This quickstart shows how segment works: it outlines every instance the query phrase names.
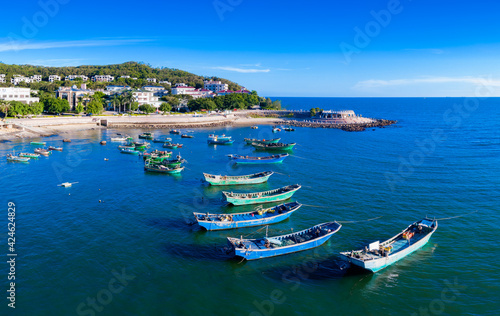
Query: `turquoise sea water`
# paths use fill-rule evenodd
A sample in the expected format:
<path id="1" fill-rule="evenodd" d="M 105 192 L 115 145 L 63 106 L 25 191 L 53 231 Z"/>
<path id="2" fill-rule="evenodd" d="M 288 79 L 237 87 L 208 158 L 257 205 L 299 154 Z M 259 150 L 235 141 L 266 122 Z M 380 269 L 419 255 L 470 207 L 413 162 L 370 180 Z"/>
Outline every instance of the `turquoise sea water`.
<path id="1" fill-rule="evenodd" d="M 257 130 L 246 128 L 221 128 L 214 131 L 231 135 L 237 142 L 231 146 L 207 146 L 206 139 L 213 129 L 195 129 L 193 139 L 171 138 L 185 144 L 179 151 L 188 162 L 181 176 L 150 174 L 142 170 L 142 158 L 119 153 L 114 142 L 102 147 L 99 142 L 121 131 L 136 137 L 144 130 L 97 130 L 44 138 L 47 143 L 65 147 L 63 151 L 27 164 L 7 163 L 4 157 L 7 153 L 33 150 L 28 140 L 0 143 L 2 226 L 4 262 L 0 270 L 1 285 L 4 291 L 2 314 L 12 313 L 5 292 L 8 288 L 7 202 L 16 204 L 16 315 L 367 315 L 496 315 L 500 312 L 499 252 L 500 196 L 500 99 L 428 98 L 280 98 L 287 108 L 351 109 L 364 116 L 399 120 L 396 126 L 356 133 L 327 129 L 297 128 L 295 132 L 270 133 L 270 126 L 262 126 Z M 226 207 L 221 199 L 223 188 L 209 187 L 201 182 L 202 173 L 248 174 L 263 170 L 277 171 L 266 184 L 234 188 L 235 191 L 259 191 L 296 183 L 304 186 L 293 197 L 305 205 L 286 221 L 269 227 L 269 235 L 299 230 L 330 220 L 357 221 L 384 216 L 376 221 L 348 223 L 322 247 L 295 254 L 251 262 L 232 261 L 221 250 L 226 244 L 225 236 L 237 237 L 255 232 L 259 227 L 208 233 L 186 223 L 192 211 L 213 212 L 242 212 L 253 207 Z M 476 211 L 469 216 L 439 221 L 439 228 L 426 246 L 409 257 L 374 275 L 342 270 L 338 252 L 361 248 L 374 240 L 385 240 L 425 215 L 443 219 Z M 242 143 L 245 137 L 271 138 L 275 136 L 299 144 L 283 164 L 262 166 L 233 166 L 225 156 L 233 153 L 251 155 L 253 151 Z M 65 181 L 78 183 L 69 189 L 56 186 Z M 62 143 L 62 138 L 72 138 L 72 143 Z M 167 134 L 167 130 L 153 130 L 157 134 Z"/>

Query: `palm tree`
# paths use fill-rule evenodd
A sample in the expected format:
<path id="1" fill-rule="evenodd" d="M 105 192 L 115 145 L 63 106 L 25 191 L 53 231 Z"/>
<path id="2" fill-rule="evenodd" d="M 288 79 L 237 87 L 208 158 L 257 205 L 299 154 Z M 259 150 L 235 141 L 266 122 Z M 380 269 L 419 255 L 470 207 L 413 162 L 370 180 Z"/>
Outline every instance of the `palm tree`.
<path id="1" fill-rule="evenodd" d="M 130 112 L 131 104 L 135 101 L 135 97 L 134 97 L 132 92 L 130 91 L 129 91 L 122 95 L 122 99 L 125 105 L 129 105 L 128 106 Z"/>
<path id="2" fill-rule="evenodd" d="M 110 102 L 113 106 L 113 111 L 116 111 L 116 105 L 121 105 L 121 98 L 118 94 L 114 94 L 112 97 Z"/>
<path id="3" fill-rule="evenodd" d="M 5 115 L 3 119 L 4 122 L 7 119 L 8 111 L 10 107 L 10 103 L 6 101 L 2 100 L 0 100 L 0 109 Z"/>

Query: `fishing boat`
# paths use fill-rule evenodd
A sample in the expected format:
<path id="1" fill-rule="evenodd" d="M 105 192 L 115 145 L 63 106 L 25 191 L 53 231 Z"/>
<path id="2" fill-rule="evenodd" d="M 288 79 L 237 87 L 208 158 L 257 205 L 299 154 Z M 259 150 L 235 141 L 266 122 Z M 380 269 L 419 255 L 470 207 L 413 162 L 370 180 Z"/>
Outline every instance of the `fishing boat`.
<path id="1" fill-rule="evenodd" d="M 229 155 L 227 156 L 235 162 L 235 163 L 248 164 L 252 164 L 273 163 L 279 163 L 283 162 L 284 159 L 290 155 L 287 154 L 278 154 L 276 155 L 260 157 L 241 156 L 239 155 Z"/>
<path id="2" fill-rule="evenodd" d="M 72 141 L 69 139 L 63 139 L 63 143 L 64 142 L 70 143 Z"/>
<path id="3" fill-rule="evenodd" d="M 253 174 L 237 176 L 215 175 L 204 173 L 205 180 L 212 185 L 233 185 L 254 184 L 263 183 L 268 181 L 268 178 L 275 172 L 269 171 L 264 171 L 266 172 L 261 172 Z"/>
<path id="4" fill-rule="evenodd" d="M 38 159 L 40 156 L 40 154 L 34 153 L 21 153 L 17 156 L 22 157 L 33 159 Z"/>
<path id="5" fill-rule="evenodd" d="M 161 173 L 173 174 L 177 174 L 182 172 L 184 169 L 184 167 L 180 166 L 178 166 L 174 168 L 170 168 L 162 165 L 154 164 L 145 164 L 144 169 L 146 170 L 145 171 Z"/>
<path id="6" fill-rule="evenodd" d="M 199 226 L 209 231 L 214 230 L 219 230 L 266 225 L 280 222 L 290 217 L 290 216 L 303 205 L 297 202 L 291 202 L 264 209 L 264 208 L 257 209 L 251 212 L 226 214 L 193 213 Z"/>
<path id="7" fill-rule="evenodd" d="M 297 190 L 298 190 L 302 187 L 298 184 L 295 184 L 272 190 L 262 192 L 242 193 L 238 193 L 223 191 L 222 193 L 226 201 L 234 205 L 245 205 L 263 203 L 276 202 L 285 200 L 291 198 Z"/>
<path id="8" fill-rule="evenodd" d="M 234 143 L 234 140 L 228 139 L 227 139 L 209 138 L 207 141 L 209 145 L 230 145 Z"/>
<path id="9" fill-rule="evenodd" d="M 142 148 L 150 147 L 150 144 L 147 142 L 133 142 L 133 143 L 136 148 L 139 147 L 144 147 Z"/>
<path id="10" fill-rule="evenodd" d="M 273 133 L 279 132 L 282 130 L 280 128 L 276 127 L 275 126 L 272 130 Z"/>
<path id="11" fill-rule="evenodd" d="M 182 133 L 178 130 L 172 130 L 168 133 L 176 135 L 178 135 Z"/>
<path id="12" fill-rule="evenodd" d="M 124 137 L 111 137 L 111 141 L 114 142 L 124 142 L 128 141 L 128 137 L 126 136 L 122 136 Z"/>
<path id="13" fill-rule="evenodd" d="M 287 127 L 285 127 L 284 130 L 285 131 L 291 132 L 296 130 L 295 129 L 289 126 Z"/>
<path id="14" fill-rule="evenodd" d="M 34 141 L 30 143 L 31 145 L 40 146 L 45 146 L 46 144 L 46 142 L 38 142 Z"/>
<path id="15" fill-rule="evenodd" d="M 383 242 L 377 241 L 369 244 L 365 249 L 361 250 L 340 253 L 342 259 L 354 265 L 370 271 L 374 273 L 404 258 L 425 245 L 436 230 L 438 226 L 437 220 L 425 218 L 412 224 L 395 236 Z"/>
<path id="16" fill-rule="evenodd" d="M 133 149 L 120 148 L 120 152 L 124 154 L 126 154 L 139 155 L 140 153 L 141 152 Z"/>
<path id="17" fill-rule="evenodd" d="M 194 138 L 194 136 L 193 135 L 183 134 L 182 133 L 181 138 Z"/>
<path id="18" fill-rule="evenodd" d="M 16 162 L 25 163 L 29 163 L 30 158 L 25 157 L 21 157 L 10 154 L 9 155 L 8 153 L 6 157 L 8 162 Z"/>
<path id="19" fill-rule="evenodd" d="M 154 144 L 155 143 L 163 143 L 168 142 L 173 140 L 170 138 L 156 138 L 152 140 Z"/>
<path id="20" fill-rule="evenodd" d="M 261 144 L 255 143 L 250 144 L 257 150 L 276 151 L 292 150 L 296 143 L 291 143 L 287 144 L 281 143 Z"/>
<path id="21" fill-rule="evenodd" d="M 154 138 L 154 134 L 150 132 L 145 132 L 143 133 L 138 136 L 140 140 L 141 139 L 145 139 L 152 140 Z"/>
<path id="22" fill-rule="evenodd" d="M 263 140 L 249 138 L 245 138 L 244 141 L 249 145 L 251 145 L 253 143 L 261 144 L 265 144 L 278 143 L 280 140 L 280 138 L 270 139 L 272 140 L 261 139 Z"/>
<path id="23" fill-rule="evenodd" d="M 150 153 L 144 152 L 143 154 L 144 160 L 151 159 L 156 162 L 160 162 L 167 158 L 171 157 L 172 153 L 171 151 L 163 151 L 155 150 Z"/>
<path id="24" fill-rule="evenodd" d="M 208 137 L 208 139 L 210 139 L 225 140 L 230 141 L 232 138 L 232 136 L 226 136 L 225 134 L 219 135 L 211 134 Z"/>
<path id="25" fill-rule="evenodd" d="M 135 145 L 119 145 L 118 148 L 121 149 L 133 149 L 131 150 L 135 149 Z"/>
<path id="26" fill-rule="evenodd" d="M 258 126 L 254 126 L 256 125 L 250 127 L 253 129 L 258 129 Z"/>
<path id="27" fill-rule="evenodd" d="M 36 148 L 33 152 L 44 156 L 48 156 L 52 154 L 52 152 L 46 149 L 42 148 Z"/>
<path id="28" fill-rule="evenodd" d="M 79 182 L 75 182 L 71 183 L 69 182 L 65 182 L 57 186 L 66 187 L 66 188 L 68 187 L 72 187 L 72 185 L 77 183 Z"/>
<path id="29" fill-rule="evenodd" d="M 252 260 L 288 254 L 315 248 L 323 244 L 334 234 L 339 231 L 342 225 L 334 221 L 320 224 L 305 230 L 285 235 L 270 237 L 266 237 L 255 239 L 248 239 L 227 237 L 230 250 L 234 256 L 243 258 L 247 260 Z"/>
<path id="30" fill-rule="evenodd" d="M 58 151 L 62 152 L 63 150 L 63 148 L 61 147 L 50 146 L 49 145 L 48 150 L 54 151 Z"/>
<path id="31" fill-rule="evenodd" d="M 173 149 L 182 148 L 183 144 L 167 142 L 163 144 L 163 147 L 166 148 Z"/>

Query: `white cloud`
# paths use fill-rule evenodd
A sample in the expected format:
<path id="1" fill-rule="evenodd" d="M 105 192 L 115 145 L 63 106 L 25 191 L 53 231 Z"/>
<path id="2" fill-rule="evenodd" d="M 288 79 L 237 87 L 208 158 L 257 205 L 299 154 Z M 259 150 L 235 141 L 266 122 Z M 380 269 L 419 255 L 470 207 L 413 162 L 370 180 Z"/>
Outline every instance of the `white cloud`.
<path id="1" fill-rule="evenodd" d="M 118 46 L 150 41 L 152 40 L 146 39 L 106 39 L 88 40 L 66 41 L 51 41 L 41 42 L 13 40 L 14 39 L 0 42 L 0 52 L 12 51 L 29 50 L 35 50 L 57 48 L 86 47 L 111 46 Z"/>
<path id="2" fill-rule="evenodd" d="M 216 69 L 230 71 L 241 73 L 265 73 L 270 72 L 270 69 L 255 69 L 245 68 L 229 67 L 223 66 L 219 66 L 217 67 L 209 67 L 212 69 Z"/>
<path id="3" fill-rule="evenodd" d="M 486 86 L 491 87 L 500 87 L 500 80 L 496 80 L 491 78 L 481 77 L 427 77 L 425 78 L 402 79 L 384 80 L 378 80 L 372 79 L 359 82 L 352 88 L 358 90 L 362 90 L 385 87 L 408 85 L 412 85 L 426 83 L 433 83 L 437 84 L 444 83 L 466 83 L 476 85 Z"/>

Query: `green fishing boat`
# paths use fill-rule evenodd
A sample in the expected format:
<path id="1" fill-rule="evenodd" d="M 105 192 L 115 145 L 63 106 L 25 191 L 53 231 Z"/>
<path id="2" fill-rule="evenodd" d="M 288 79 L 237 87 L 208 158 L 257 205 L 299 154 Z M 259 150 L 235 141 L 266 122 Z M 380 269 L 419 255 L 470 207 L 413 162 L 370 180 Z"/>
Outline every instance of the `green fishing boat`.
<path id="1" fill-rule="evenodd" d="M 282 143 L 261 144 L 255 143 L 250 144 L 257 150 L 274 151 L 279 151 L 292 150 L 296 143 L 295 143 L 286 144 Z"/>
<path id="2" fill-rule="evenodd" d="M 145 170 L 146 171 L 159 173 L 174 174 L 178 174 L 184 170 L 184 167 L 178 166 L 174 168 L 170 168 L 162 165 L 152 164 L 145 164 L 144 168 Z"/>
<path id="3" fill-rule="evenodd" d="M 155 162 L 160 162 L 171 157 L 172 153 L 171 151 L 163 151 L 155 150 L 150 153 L 145 152 L 143 155 L 144 160 L 151 159 Z"/>
<path id="4" fill-rule="evenodd" d="M 222 191 L 223 195 L 226 201 L 234 205 L 246 205 L 253 204 L 274 202 L 281 201 L 291 198 L 295 192 L 301 188 L 301 186 L 297 184 L 280 188 L 272 190 L 262 192 L 244 193 L 238 193 Z"/>
<path id="5" fill-rule="evenodd" d="M 21 153 L 17 156 L 22 157 L 24 157 L 32 159 L 38 159 L 40 156 L 40 154 L 34 153 Z"/>
<path id="6" fill-rule="evenodd" d="M 235 176 L 229 176 L 215 175 L 204 173 L 205 180 L 212 185 L 234 185 L 255 184 L 267 182 L 268 178 L 275 172 L 269 171 L 264 171 L 266 172 L 261 172 L 249 175 Z"/>
<path id="7" fill-rule="evenodd" d="M 280 140 L 280 138 L 270 139 L 271 140 L 261 139 L 263 140 L 248 138 L 244 138 L 244 141 L 249 145 L 251 145 L 253 143 L 261 144 L 265 144 L 278 143 Z"/>
<path id="8" fill-rule="evenodd" d="M 30 143 L 31 145 L 40 146 L 45 146 L 46 144 L 46 142 L 38 142 L 34 141 Z"/>
<path id="9" fill-rule="evenodd" d="M 154 136 L 154 134 L 149 132 L 145 132 L 139 135 L 140 140 L 141 139 L 144 139 L 153 140 Z"/>

